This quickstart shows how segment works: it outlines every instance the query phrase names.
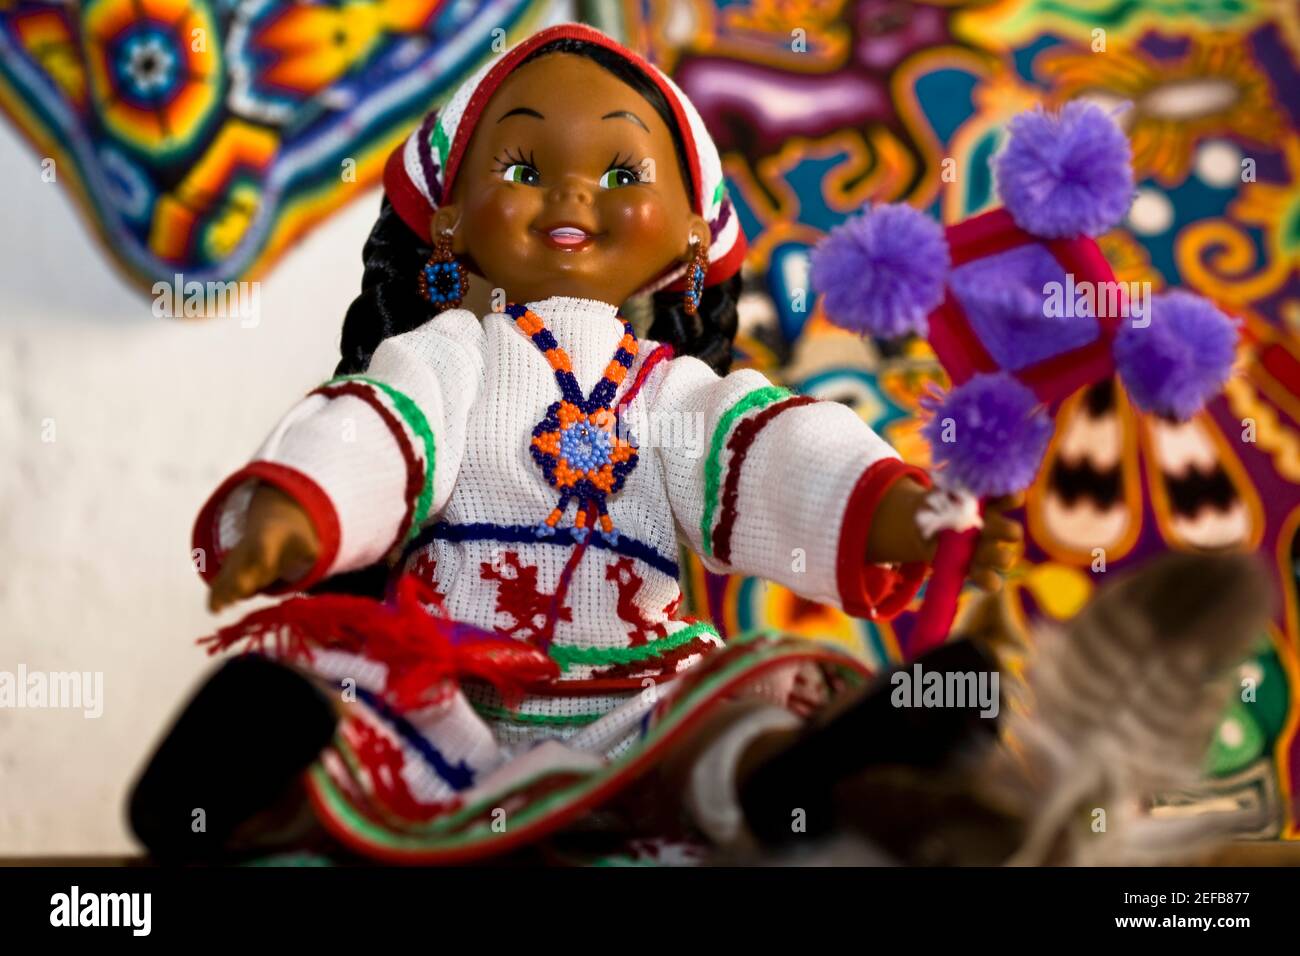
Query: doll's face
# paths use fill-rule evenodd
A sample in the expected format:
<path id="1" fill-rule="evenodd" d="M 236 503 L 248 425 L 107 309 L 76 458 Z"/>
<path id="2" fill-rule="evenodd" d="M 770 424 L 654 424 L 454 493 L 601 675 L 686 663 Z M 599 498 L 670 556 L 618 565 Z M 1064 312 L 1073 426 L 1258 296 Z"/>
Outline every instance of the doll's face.
<path id="1" fill-rule="evenodd" d="M 691 234 L 707 243 L 707 225 L 691 208 L 670 130 L 651 105 L 633 89 L 585 57 L 560 53 L 544 56 L 519 68 L 502 83 L 481 116 L 456 175 L 452 203 L 435 213 L 433 230 L 455 224 L 453 250 L 470 255 L 492 287 L 504 289 L 509 300 L 524 303 L 558 295 L 585 297 L 618 305 L 676 261 L 689 258 Z"/>

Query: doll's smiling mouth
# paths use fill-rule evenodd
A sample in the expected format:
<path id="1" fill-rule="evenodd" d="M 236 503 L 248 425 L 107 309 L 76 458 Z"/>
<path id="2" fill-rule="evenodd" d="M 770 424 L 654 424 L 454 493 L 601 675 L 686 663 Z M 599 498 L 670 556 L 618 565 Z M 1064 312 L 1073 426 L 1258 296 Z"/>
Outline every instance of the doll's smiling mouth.
<path id="1" fill-rule="evenodd" d="M 544 241 L 553 248 L 569 251 L 575 251 L 586 247 L 595 239 L 597 234 L 592 233 L 579 226 L 568 224 L 561 224 L 549 228 L 537 229 Z"/>

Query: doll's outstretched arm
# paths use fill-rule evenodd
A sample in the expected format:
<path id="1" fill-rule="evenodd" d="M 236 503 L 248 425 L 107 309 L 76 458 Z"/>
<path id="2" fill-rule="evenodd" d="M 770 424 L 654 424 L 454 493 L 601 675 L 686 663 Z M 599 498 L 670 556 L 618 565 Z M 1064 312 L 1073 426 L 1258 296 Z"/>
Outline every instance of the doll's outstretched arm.
<path id="1" fill-rule="evenodd" d="M 328 576 L 373 564 L 413 535 L 440 510 L 450 496 L 464 451 L 467 416 L 483 378 L 482 331 L 476 316 L 462 309 L 443 313 L 412 332 L 386 339 L 376 350 L 365 375 L 334 379 L 312 392 L 283 418 L 249 463 L 224 482 L 202 508 L 193 533 L 200 573 L 215 587 L 210 602 L 216 607 L 260 589 L 273 593 L 303 589 Z"/>
<path id="2" fill-rule="evenodd" d="M 670 362 L 651 398 L 651 414 L 661 421 L 683 421 L 677 434 L 699 434 L 700 442 L 658 441 L 674 515 L 706 565 L 714 571 L 752 575 L 776 581 L 813 600 L 836 605 L 857 616 L 889 617 L 903 608 L 920 585 L 928 558 L 923 542 L 909 530 L 915 507 L 910 498 L 930 482 L 924 471 L 902 462 L 897 453 L 848 407 L 793 394 L 774 385 L 755 370 L 740 370 L 722 378 L 697 359 L 681 358 Z M 868 541 L 888 501 L 890 520 L 876 536 L 882 553 L 868 557 Z M 658 427 L 658 435 L 672 434 L 672 429 Z"/>

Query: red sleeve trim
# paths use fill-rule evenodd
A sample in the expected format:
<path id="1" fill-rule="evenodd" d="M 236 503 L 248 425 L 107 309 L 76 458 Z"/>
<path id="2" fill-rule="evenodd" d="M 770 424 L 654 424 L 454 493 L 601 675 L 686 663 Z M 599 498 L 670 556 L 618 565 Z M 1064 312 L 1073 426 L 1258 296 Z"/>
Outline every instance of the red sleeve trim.
<path id="1" fill-rule="evenodd" d="M 340 540 L 340 526 L 333 503 L 316 482 L 304 473 L 288 466 L 266 461 L 255 461 L 228 477 L 213 493 L 199 511 L 192 535 L 193 548 L 199 550 L 207 557 L 200 575 L 209 585 L 219 572 L 226 553 L 218 545 L 218 525 L 223 505 L 228 497 L 239 485 L 252 480 L 264 482 L 277 488 L 290 496 L 305 510 L 315 529 L 320 545 L 320 554 L 315 564 L 304 577 L 294 582 L 273 585 L 265 589 L 266 594 L 280 594 L 305 590 L 324 578 L 337 557 Z"/>
<path id="2" fill-rule="evenodd" d="M 837 584 L 843 610 L 852 616 L 887 620 L 897 615 L 908 605 L 919 589 L 929 567 L 923 562 L 906 563 L 896 568 L 864 563 L 873 514 L 889 488 L 902 477 L 910 477 L 927 488 L 932 483 L 924 470 L 895 459 L 884 459 L 869 466 L 860 477 L 851 494 L 842 522 L 837 557 Z"/>

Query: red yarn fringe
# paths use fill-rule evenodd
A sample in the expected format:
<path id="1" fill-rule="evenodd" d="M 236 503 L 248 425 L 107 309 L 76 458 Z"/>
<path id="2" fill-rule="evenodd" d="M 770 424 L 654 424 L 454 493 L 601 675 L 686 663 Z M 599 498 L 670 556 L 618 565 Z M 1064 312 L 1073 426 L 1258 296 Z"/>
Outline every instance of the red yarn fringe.
<path id="1" fill-rule="evenodd" d="M 433 589 L 413 575 L 405 575 L 397 582 L 392 599 L 384 602 L 348 595 L 299 596 L 253 613 L 199 641 L 212 655 L 243 643 L 243 652 L 264 652 L 281 660 L 311 662 L 314 648 L 353 652 L 388 666 L 384 699 L 399 710 L 413 710 L 443 701 L 466 676 L 489 682 L 497 689 L 507 707 L 515 706 L 530 686 L 547 683 L 560 675 L 558 666 L 539 648 L 449 619 Z"/>

